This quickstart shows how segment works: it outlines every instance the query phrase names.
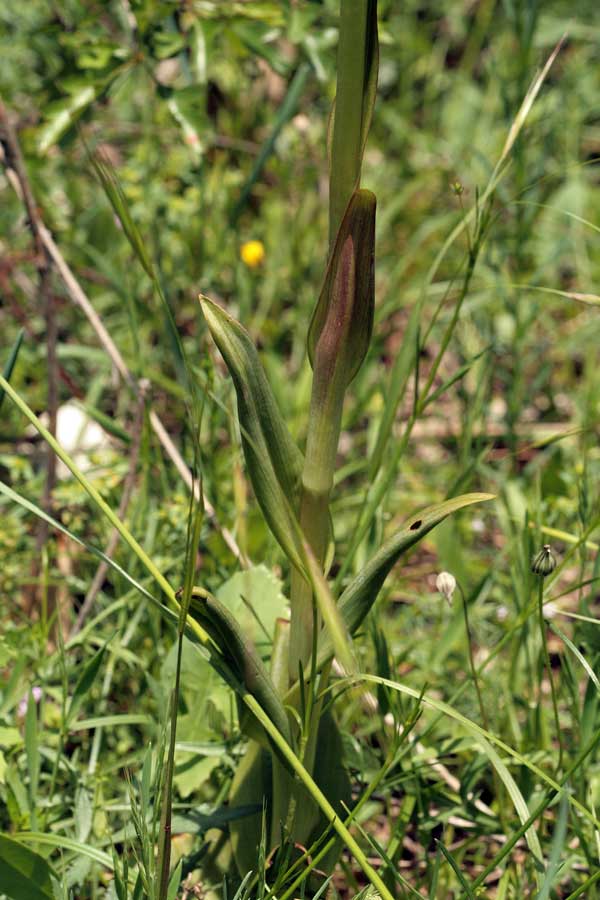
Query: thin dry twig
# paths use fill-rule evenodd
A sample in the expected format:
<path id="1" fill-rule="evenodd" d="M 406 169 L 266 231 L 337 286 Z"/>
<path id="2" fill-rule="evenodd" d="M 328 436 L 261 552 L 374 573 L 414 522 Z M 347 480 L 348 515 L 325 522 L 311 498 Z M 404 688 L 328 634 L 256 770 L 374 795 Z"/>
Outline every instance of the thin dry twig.
<path id="1" fill-rule="evenodd" d="M 19 187 L 19 192 L 25 208 L 35 250 L 35 263 L 39 280 L 39 296 L 41 300 L 46 329 L 47 398 L 48 429 L 52 435 L 56 436 L 56 429 L 58 405 L 58 387 L 59 369 L 56 350 L 58 333 L 55 307 L 51 284 L 52 270 L 51 261 L 42 236 L 43 223 L 31 187 L 16 132 L 12 124 L 8 111 L 0 98 L 0 126 L 4 163 L 14 171 Z M 42 505 L 46 512 L 52 513 L 52 496 L 56 481 L 56 456 L 48 446 L 46 458 L 46 474 Z M 37 532 L 37 559 L 48 538 L 49 526 L 45 520 L 40 520 Z M 34 578 L 39 572 L 34 571 Z"/>
<path id="2" fill-rule="evenodd" d="M 129 455 L 129 467 L 124 481 L 122 494 L 118 509 L 118 516 L 122 521 L 125 517 L 131 500 L 136 479 L 143 429 L 143 418 L 149 386 L 149 382 L 142 380 L 139 385 L 140 388 L 134 418 L 130 432 L 131 436 L 131 445 Z M 80 631 L 96 600 L 108 572 L 109 564 L 106 560 L 102 560 L 89 587 L 70 634 L 69 638 L 73 638 Z M 104 551 L 105 558 L 111 559 L 117 547 L 119 540 L 119 532 L 115 527 L 112 531 Z"/>
<path id="3" fill-rule="evenodd" d="M 61 277 L 71 299 L 84 313 L 115 368 L 123 380 L 138 398 L 140 394 L 140 385 L 129 369 L 98 314 L 69 266 L 36 208 L 36 233 L 44 250 Z M 194 480 L 188 467 L 155 411 L 150 409 L 149 420 L 152 428 L 164 450 L 189 490 L 194 493 L 195 498 L 203 502 L 206 515 L 212 520 L 227 546 L 245 569 L 250 565 L 250 561 L 240 549 L 234 536 L 227 528 L 219 525 L 214 507 L 203 493 L 201 498 L 198 484 Z M 17 170 L 12 165 L 13 160 L 4 155 L 2 160 L 10 183 L 26 205 L 29 214 L 29 206 L 24 194 L 29 189 L 29 199 L 33 202 L 31 192 L 28 185 L 24 188 Z M 0 119 L 5 112 L 0 100 Z"/>
<path id="4" fill-rule="evenodd" d="M 139 384 L 126 365 L 120 353 L 85 293 L 66 262 L 48 229 L 43 225 L 42 236 L 44 244 L 64 282 L 71 299 L 82 309 L 117 371 L 135 394 L 139 396 L 140 391 Z M 198 483 L 194 481 L 190 471 L 159 417 L 154 410 L 150 410 L 149 418 L 152 429 L 189 490 L 194 492 L 196 499 L 200 499 Z M 203 499 L 206 514 L 214 521 L 226 544 L 243 566 L 248 566 L 249 562 L 240 549 L 234 537 L 227 528 L 219 526 L 213 506 L 204 494 Z"/>

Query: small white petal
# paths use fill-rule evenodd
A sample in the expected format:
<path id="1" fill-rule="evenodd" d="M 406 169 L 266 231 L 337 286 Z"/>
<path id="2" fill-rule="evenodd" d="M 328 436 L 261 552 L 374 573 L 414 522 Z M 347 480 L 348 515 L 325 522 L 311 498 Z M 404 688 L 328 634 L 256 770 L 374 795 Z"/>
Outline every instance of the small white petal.
<path id="1" fill-rule="evenodd" d="M 440 594 L 442 594 L 449 603 L 456 587 L 456 579 L 451 573 L 443 571 L 436 577 L 436 587 Z"/>

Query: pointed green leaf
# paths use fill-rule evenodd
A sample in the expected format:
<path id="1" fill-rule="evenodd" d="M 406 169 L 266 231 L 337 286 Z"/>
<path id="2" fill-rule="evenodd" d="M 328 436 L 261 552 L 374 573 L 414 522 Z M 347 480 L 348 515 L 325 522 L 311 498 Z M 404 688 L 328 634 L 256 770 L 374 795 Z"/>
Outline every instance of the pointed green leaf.
<path id="1" fill-rule="evenodd" d="M 87 694 L 96 679 L 108 645 L 104 644 L 85 665 L 75 687 L 66 717 L 67 727 L 77 713 Z"/>
<path id="2" fill-rule="evenodd" d="M 54 900 L 54 895 L 52 887 L 52 869 L 44 858 L 6 835 L 0 835 L 0 889 L 10 900 Z"/>
<path id="3" fill-rule="evenodd" d="M 338 384 L 344 389 L 352 380 L 363 362 L 368 349 L 372 332 L 374 308 L 374 255 L 376 198 L 370 191 L 360 190 L 353 194 L 339 229 L 329 261 L 322 290 L 310 324 L 308 336 L 308 354 L 317 379 Z"/>
<path id="4" fill-rule="evenodd" d="M 181 881 L 183 858 L 180 859 L 172 873 L 169 882 L 166 900 L 175 900 Z"/>
<path id="5" fill-rule="evenodd" d="M 127 200 L 114 170 L 111 165 L 99 156 L 91 156 L 90 160 L 96 174 L 132 248 L 148 276 L 154 281 L 156 277 L 153 265 L 140 232 L 132 217 Z"/>
<path id="6" fill-rule="evenodd" d="M 298 494 L 303 462 L 302 455 L 293 440 L 282 417 L 252 341 L 241 325 L 208 298 L 201 296 L 200 302 L 210 332 L 226 363 L 235 385 L 243 448 L 249 476 L 258 501 L 270 529 L 290 559 L 298 568 L 303 569 L 299 545 L 299 530 L 294 510 Z"/>
<path id="7" fill-rule="evenodd" d="M 402 554 L 419 542 L 424 536 L 449 515 L 469 505 L 493 499 L 495 495 L 486 493 L 470 493 L 452 499 L 428 508 L 410 518 L 404 527 L 387 540 L 380 549 L 348 586 L 340 597 L 339 609 L 349 633 L 354 634 L 371 609 L 387 576 Z M 325 632 L 319 651 L 318 660 L 319 666 L 332 656 L 333 649 L 329 635 Z"/>
<path id="8" fill-rule="evenodd" d="M 255 697 L 287 742 L 291 744 L 291 733 L 286 712 L 269 674 L 254 646 L 229 610 L 213 596 L 199 588 L 193 588 L 190 613 L 205 629 L 218 648 L 229 670 L 233 672 L 239 681 L 239 685 L 231 685 L 235 688 L 241 688 Z M 241 725 L 252 727 L 252 736 L 258 738 L 263 735 L 262 728 L 256 733 L 255 722 L 247 721 L 241 715 Z"/>

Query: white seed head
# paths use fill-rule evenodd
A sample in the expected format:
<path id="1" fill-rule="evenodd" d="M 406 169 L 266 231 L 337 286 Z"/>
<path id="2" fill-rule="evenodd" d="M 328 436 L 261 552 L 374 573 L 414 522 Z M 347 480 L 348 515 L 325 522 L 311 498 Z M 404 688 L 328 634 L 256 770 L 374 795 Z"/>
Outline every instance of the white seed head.
<path id="1" fill-rule="evenodd" d="M 452 596 L 456 587 L 456 579 L 451 573 L 444 571 L 439 574 L 436 579 L 436 587 L 440 594 L 442 594 L 449 603 L 451 602 Z"/>

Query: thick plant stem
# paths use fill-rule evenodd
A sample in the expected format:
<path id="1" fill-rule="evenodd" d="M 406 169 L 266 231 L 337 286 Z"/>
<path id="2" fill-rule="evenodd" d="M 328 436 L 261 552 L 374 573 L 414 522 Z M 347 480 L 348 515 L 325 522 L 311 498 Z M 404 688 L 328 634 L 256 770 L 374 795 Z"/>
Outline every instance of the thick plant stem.
<path id="1" fill-rule="evenodd" d="M 347 329 L 352 327 L 357 280 L 361 283 L 362 269 L 369 271 L 369 260 L 361 256 L 353 241 L 371 249 L 374 238 L 374 198 L 365 205 L 370 208 L 370 228 L 360 235 L 348 235 L 333 271 L 335 280 L 328 286 L 338 302 L 333 318 L 327 315 L 319 337 L 313 365 L 314 371 L 299 515 L 301 526 L 319 565 L 324 564 L 329 533 L 329 497 L 333 481 L 345 391 L 349 379 L 339 371 L 339 362 L 348 341 Z M 337 71 L 337 86 L 331 147 L 329 213 L 329 254 L 333 254 L 337 236 L 354 192 L 359 188 L 362 156 L 374 100 L 377 60 L 376 0 L 341 0 Z M 299 663 L 305 664 L 310 655 L 313 641 L 313 596 L 311 588 L 299 572 L 293 572 L 291 586 L 291 630 L 289 672 L 291 680 L 297 677 Z"/>
<path id="2" fill-rule="evenodd" d="M 544 663 L 547 671 L 550 684 L 555 727 L 559 750 L 558 770 L 562 769 L 563 757 L 563 747 L 561 735 L 560 726 L 557 697 L 551 667 L 551 663 L 548 649 L 546 633 L 546 624 L 543 611 L 543 578 L 538 575 L 538 608 L 540 631 L 544 657 Z"/>
<path id="3" fill-rule="evenodd" d="M 318 563 L 322 565 L 326 555 L 329 527 L 329 497 L 332 486 L 337 448 L 341 426 L 341 418 L 343 403 L 343 391 L 322 391 L 323 381 L 315 374 L 310 410 L 305 461 L 302 478 L 302 490 L 300 512 L 300 524 Z M 295 680 L 298 674 L 298 665 L 300 661 L 305 665 L 311 654 L 313 646 L 313 624 L 315 619 L 313 607 L 313 592 L 311 586 L 297 570 L 293 570 L 291 584 L 292 610 L 289 667 L 290 680 Z M 320 626 L 320 617 L 316 616 L 318 630 Z"/>
<path id="4" fill-rule="evenodd" d="M 244 694 L 242 700 L 260 722 L 287 763 L 298 777 L 309 794 L 314 800 L 348 849 L 354 856 L 362 871 L 379 893 L 383 900 L 393 900 L 393 896 L 381 878 L 369 862 L 364 852 L 335 811 L 323 793 L 314 781 L 294 752 L 253 696 L 249 694 Z"/>
<path id="5" fill-rule="evenodd" d="M 366 54 L 369 0 L 341 0 L 339 37 L 337 61 L 337 90 L 331 155 L 329 244 L 331 250 L 345 210 L 352 194 L 359 184 L 362 152 L 363 112 L 363 91 L 366 75 Z"/>

